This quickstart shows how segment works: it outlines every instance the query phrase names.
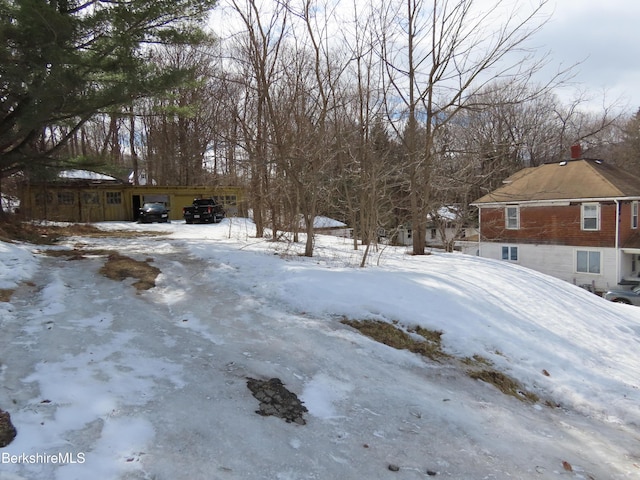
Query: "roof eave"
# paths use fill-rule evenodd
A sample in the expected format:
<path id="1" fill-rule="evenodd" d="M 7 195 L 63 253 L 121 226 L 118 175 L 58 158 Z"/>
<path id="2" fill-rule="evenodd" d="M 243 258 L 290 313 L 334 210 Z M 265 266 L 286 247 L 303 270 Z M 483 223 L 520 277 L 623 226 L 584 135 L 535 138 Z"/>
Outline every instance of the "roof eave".
<path id="1" fill-rule="evenodd" d="M 469 205 L 477 207 L 492 206 L 517 205 L 531 205 L 540 204 L 547 205 L 573 203 L 580 203 L 614 201 L 640 201 L 640 196 L 616 196 L 614 197 L 594 197 L 572 198 L 562 199 L 562 198 L 543 200 L 544 199 L 530 200 L 516 200 L 502 201 L 480 202 L 474 202 Z"/>

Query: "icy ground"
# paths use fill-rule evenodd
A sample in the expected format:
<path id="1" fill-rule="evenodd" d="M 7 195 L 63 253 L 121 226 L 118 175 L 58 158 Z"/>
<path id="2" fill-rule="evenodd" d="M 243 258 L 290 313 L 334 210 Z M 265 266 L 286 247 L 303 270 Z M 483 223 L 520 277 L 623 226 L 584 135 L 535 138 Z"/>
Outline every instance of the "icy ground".
<path id="1" fill-rule="evenodd" d="M 102 229 L 169 231 L 168 236 L 127 238 L 73 238 L 53 248 L 113 249 L 139 260 L 150 258 L 161 271 L 155 288 L 137 294 L 130 281 L 116 282 L 97 273 L 106 258 L 98 255 L 78 260 L 42 255 L 35 246 L 0 243 L 0 288 L 18 288 L 9 303 L 0 303 L 0 408 L 9 412 L 19 433 L 13 443 L 0 450 L 0 480 L 35 479 L 243 479 L 415 479 L 419 478 L 482 479 L 640 479 L 640 308 L 611 304 L 583 290 L 511 264 L 455 254 L 414 257 L 390 246 L 371 257 L 368 268 L 357 268 L 362 251 L 354 252 L 348 241 L 318 236 L 315 258 L 299 257 L 294 247 L 255 238 L 250 221 L 228 219 L 217 225 L 99 223 Z M 536 405 L 505 395 L 491 385 L 468 377 L 460 364 L 432 361 L 379 344 L 340 322 L 343 316 L 353 319 L 374 319 L 441 330 L 445 350 L 460 359 L 479 355 L 541 397 Z M 259 404 L 247 387 L 247 377 L 266 379 L 277 377 L 308 407 L 305 426 L 255 414 Z"/>

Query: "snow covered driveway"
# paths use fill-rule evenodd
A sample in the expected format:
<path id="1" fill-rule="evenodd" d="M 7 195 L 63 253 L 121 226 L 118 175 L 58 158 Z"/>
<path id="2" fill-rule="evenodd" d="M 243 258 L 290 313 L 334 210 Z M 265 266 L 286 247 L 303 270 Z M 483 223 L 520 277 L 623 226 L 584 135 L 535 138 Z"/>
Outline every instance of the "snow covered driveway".
<path id="1" fill-rule="evenodd" d="M 395 350 L 360 335 L 333 316 L 302 309 L 306 285 L 300 284 L 302 297 L 283 302 L 282 263 L 288 262 L 289 276 L 304 274 L 305 264 L 248 248 L 255 240 L 225 240 L 227 224 L 205 226 L 148 226 L 144 229 L 175 229 L 171 237 L 72 239 L 70 246 L 81 240 L 83 249 L 109 248 L 139 260 L 150 258 L 162 272 L 154 289 L 137 293 L 129 280 L 117 282 L 98 274 L 105 256 L 89 256 L 78 260 L 38 255 L 29 283 L 22 283 L 9 304 L 1 307 L 0 372 L 0 408 L 9 411 L 19 434 L 11 445 L 1 450 L 0 480 L 31 479 L 365 479 L 402 478 L 503 479 L 592 478 L 597 480 L 635 478 L 640 475 L 639 427 L 602 415 L 588 415 L 571 408 L 556 409 L 524 403 L 466 375 L 458 367 L 424 360 L 409 352 Z M 266 379 L 278 377 L 305 402 L 307 424 L 303 426 L 256 414 L 258 403 L 247 387 L 247 377 Z M 508 353 L 508 345 L 490 347 Z M 373 311 L 378 297 L 367 306 Z M 328 310 L 332 299 L 323 299 Z"/>

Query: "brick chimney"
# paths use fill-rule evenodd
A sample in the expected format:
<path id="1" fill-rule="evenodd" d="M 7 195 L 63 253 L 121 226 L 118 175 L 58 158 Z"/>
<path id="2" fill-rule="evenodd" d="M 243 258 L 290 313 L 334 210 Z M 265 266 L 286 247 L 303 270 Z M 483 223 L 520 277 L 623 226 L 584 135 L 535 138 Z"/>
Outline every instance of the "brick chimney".
<path id="1" fill-rule="evenodd" d="M 579 159 L 582 157 L 582 153 L 580 144 L 575 144 L 571 146 L 571 159 L 574 160 Z"/>

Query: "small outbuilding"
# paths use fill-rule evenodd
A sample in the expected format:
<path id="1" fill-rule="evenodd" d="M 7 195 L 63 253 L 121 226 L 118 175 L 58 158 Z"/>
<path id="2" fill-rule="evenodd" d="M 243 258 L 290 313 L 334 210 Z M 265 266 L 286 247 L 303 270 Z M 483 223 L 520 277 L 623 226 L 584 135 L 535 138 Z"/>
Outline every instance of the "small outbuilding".
<path id="1" fill-rule="evenodd" d="M 348 227 L 346 223 L 324 216 L 314 216 L 313 227 L 314 233 L 347 238 L 352 238 L 353 233 L 353 229 Z M 300 223 L 300 229 L 306 229 L 305 219 L 301 218 Z"/>
<path id="2" fill-rule="evenodd" d="M 182 207 L 190 205 L 194 198 L 215 198 L 223 205 L 228 216 L 245 215 L 247 210 L 244 201 L 243 187 L 234 186 L 177 186 L 133 185 L 121 181 L 114 177 L 84 170 L 68 170 L 60 173 L 55 180 L 43 182 L 25 182 L 19 187 L 20 213 L 26 218 L 45 220 L 74 222 L 133 221 L 137 220 L 140 207 L 145 203 L 154 202 L 163 203 L 170 211 L 170 220 L 182 220 Z"/>

